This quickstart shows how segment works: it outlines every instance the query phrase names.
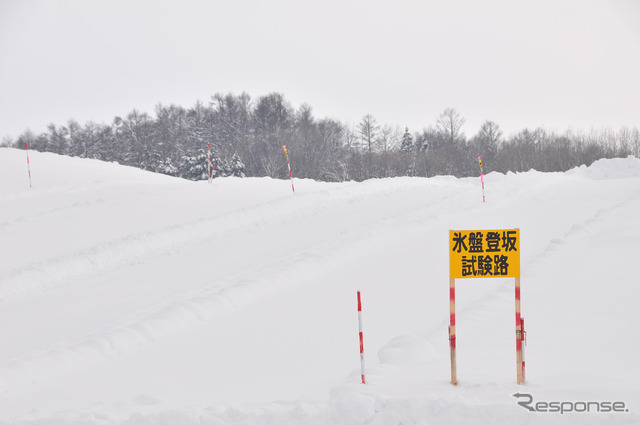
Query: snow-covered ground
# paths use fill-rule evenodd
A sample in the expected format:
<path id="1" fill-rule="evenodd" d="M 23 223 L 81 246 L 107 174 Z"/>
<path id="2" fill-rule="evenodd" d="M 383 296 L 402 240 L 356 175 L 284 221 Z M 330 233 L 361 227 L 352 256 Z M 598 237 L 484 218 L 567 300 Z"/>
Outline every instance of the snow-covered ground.
<path id="1" fill-rule="evenodd" d="M 640 338 L 634 313 L 640 300 L 638 271 L 640 252 L 640 160 L 633 158 L 605 160 L 564 173 L 487 174 L 484 205 L 478 178 L 401 178 L 342 183 L 295 180 L 295 196 L 287 180 L 255 178 L 190 182 L 105 162 L 30 152 L 33 188 L 29 189 L 24 151 L 1 148 L 0 161 L 0 424 L 315 424 L 640 423 Z M 449 319 L 448 230 L 519 228 L 521 231 L 522 313 L 526 320 L 527 384 L 516 385 L 514 279 L 468 279 L 456 281 L 458 386 L 451 386 L 447 327 Z M 517 404 L 515 393 L 530 394 L 536 402 L 623 402 L 625 412 L 572 412 L 531 412 Z M 356 291 L 362 290 L 367 385 L 360 384 Z"/>

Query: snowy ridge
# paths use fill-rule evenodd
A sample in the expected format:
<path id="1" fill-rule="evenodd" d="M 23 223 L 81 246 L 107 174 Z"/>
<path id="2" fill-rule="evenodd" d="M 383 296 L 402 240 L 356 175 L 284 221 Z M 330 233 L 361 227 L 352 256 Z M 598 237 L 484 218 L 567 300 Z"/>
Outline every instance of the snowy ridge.
<path id="1" fill-rule="evenodd" d="M 297 179 L 295 196 L 286 180 L 228 178 L 195 184 L 117 165 L 32 152 L 33 191 L 24 186 L 24 152 L 0 148 L 0 257 L 0 324 L 0 362 L 0 424 L 228 424 L 251 423 L 305 424 L 468 423 L 565 423 L 638 423 L 640 408 L 640 392 L 631 377 L 640 375 L 635 359 L 640 352 L 633 328 L 634 301 L 638 296 L 634 275 L 640 229 L 636 222 L 640 204 L 640 161 L 635 158 L 604 160 L 563 173 L 486 174 L 487 203 L 483 205 L 477 179 L 445 177 L 429 179 L 400 178 L 336 184 Z M 511 228 L 521 228 L 523 313 L 527 320 L 528 383 L 515 385 L 512 279 L 464 280 L 457 284 L 459 387 L 448 384 L 448 257 L 445 238 L 449 229 Z M 528 392 L 538 400 L 622 400 L 631 411 L 620 414 L 593 413 L 556 415 L 529 412 L 516 404 L 515 392 Z M 355 289 L 362 289 L 367 385 L 359 384 Z M 77 175 L 91 176 L 80 184 Z"/>
<path id="2" fill-rule="evenodd" d="M 284 210 L 275 207 L 273 203 L 232 212 L 213 218 L 200 219 L 140 234 L 126 236 L 95 246 L 85 247 L 80 251 L 17 269 L 12 269 L 0 275 L 0 301 L 26 293 L 50 288 L 75 279 L 90 277 L 112 269 L 143 262 L 152 257 L 178 253 L 186 246 L 213 240 L 223 237 L 236 237 L 244 233 L 251 233 L 253 229 L 263 226 L 286 222 L 290 218 L 310 215 L 331 207 L 345 200 L 347 196 L 353 202 L 382 197 L 389 193 L 395 193 L 406 189 L 406 184 L 379 188 L 373 185 L 372 190 L 359 192 L 354 196 L 344 195 L 331 198 L 321 193 L 310 202 L 297 203 Z M 62 208 L 49 213 L 65 212 Z M 10 227 L 11 223 L 6 223 L 0 225 Z M 72 208 L 81 206 L 75 203 Z M 84 207 L 92 205 L 87 202 Z"/>

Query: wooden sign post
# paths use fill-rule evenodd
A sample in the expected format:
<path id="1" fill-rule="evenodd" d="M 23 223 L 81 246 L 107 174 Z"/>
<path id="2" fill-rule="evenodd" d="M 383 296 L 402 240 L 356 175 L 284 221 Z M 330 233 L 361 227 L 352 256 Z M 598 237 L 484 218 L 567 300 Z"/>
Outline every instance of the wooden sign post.
<path id="1" fill-rule="evenodd" d="M 519 229 L 501 229 L 499 230 L 466 230 L 462 231 L 450 230 L 449 235 L 450 275 L 450 311 L 449 342 L 451 358 L 451 383 L 457 386 L 456 343 L 455 298 L 455 279 L 467 278 L 515 277 L 516 339 L 517 384 L 524 383 L 522 343 L 522 323 L 520 305 L 520 234 Z"/>

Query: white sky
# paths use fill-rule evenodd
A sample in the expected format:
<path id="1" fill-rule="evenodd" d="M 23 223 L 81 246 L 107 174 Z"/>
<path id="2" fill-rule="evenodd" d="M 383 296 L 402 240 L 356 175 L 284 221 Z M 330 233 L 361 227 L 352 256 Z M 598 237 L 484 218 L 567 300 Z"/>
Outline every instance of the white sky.
<path id="1" fill-rule="evenodd" d="M 125 115 L 134 108 L 152 114 L 157 103 L 191 106 L 199 99 L 207 103 L 213 93 L 248 93 L 254 98 L 277 90 L 296 107 L 305 102 L 311 105 L 317 118 L 330 117 L 354 125 L 368 112 L 382 124 L 408 126 L 412 132 L 434 124 L 440 111 L 454 106 L 467 121 L 462 130 L 471 137 L 486 118 L 497 122 L 506 133 L 540 126 L 555 130 L 629 126 L 640 127 L 640 1 L 632 0 L 421 0 L 366 1 L 334 0 L 307 2 L 300 0 L 185 0 L 171 1 L 107 0 L 0 0 L 0 136 L 17 136 L 27 128 L 40 133 L 50 123 L 62 126 L 70 117 L 82 124 L 87 122 L 110 123 L 116 115 Z"/>

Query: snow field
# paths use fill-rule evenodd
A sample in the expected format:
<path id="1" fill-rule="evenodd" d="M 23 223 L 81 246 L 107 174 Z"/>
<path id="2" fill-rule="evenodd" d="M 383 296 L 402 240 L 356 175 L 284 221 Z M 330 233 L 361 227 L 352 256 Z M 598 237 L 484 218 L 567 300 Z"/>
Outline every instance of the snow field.
<path id="1" fill-rule="evenodd" d="M 34 188 L 29 191 L 23 150 L 0 149 L 0 348 L 0 423 L 37 424 L 192 424 L 276 423 L 280 424 L 493 423 L 635 423 L 638 419 L 640 392 L 635 382 L 640 373 L 633 360 L 640 352 L 633 327 L 633 313 L 638 293 L 634 271 L 640 229 L 636 221 L 640 205 L 640 161 L 634 158 L 602 161 L 564 173 L 486 174 L 486 204 L 482 204 L 479 180 L 442 177 L 427 179 L 397 178 L 337 184 L 295 179 L 296 195 L 291 194 L 289 180 L 226 178 L 194 183 L 103 162 L 30 152 Z M 528 334 L 526 386 L 515 385 L 514 300 L 512 279 L 457 280 L 458 388 L 449 384 L 447 230 L 451 229 L 521 228 L 522 270 L 522 308 Z M 557 415 L 526 412 L 510 394 L 529 391 L 538 400 L 624 400 L 630 407 L 630 413 Z M 362 290 L 365 360 L 368 385 L 359 384 L 356 290 Z"/>

